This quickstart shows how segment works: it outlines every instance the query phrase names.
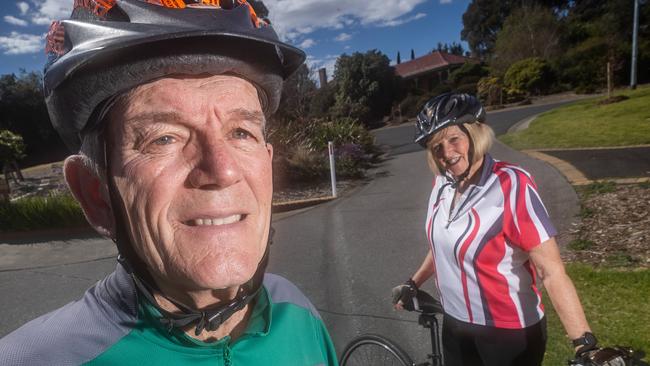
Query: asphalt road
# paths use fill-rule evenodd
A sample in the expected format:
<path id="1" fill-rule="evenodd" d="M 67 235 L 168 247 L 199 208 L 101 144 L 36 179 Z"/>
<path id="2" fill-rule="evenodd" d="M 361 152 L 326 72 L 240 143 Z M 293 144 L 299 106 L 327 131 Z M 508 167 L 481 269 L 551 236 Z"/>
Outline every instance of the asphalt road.
<path id="1" fill-rule="evenodd" d="M 376 131 L 377 141 L 389 147 L 390 153 L 386 161 L 372 172 L 373 179 L 346 196 L 326 204 L 285 216 L 275 221 L 277 233 L 271 252 L 270 271 L 283 275 L 297 284 L 308 296 L 320 311 L 340 352 L 345 344 L 357 334 L 369 332 L 384 334 L 399 342 L 417 360 L 421 360 L 429 347 L 427 333 L 418 326 L 416 314 L 393 311 L 390 302 L 390 289 L 405 280 L 419 264 L 427 250 L 423 227 L 432 176 L 426 164 L 423 151 L 412 143 L 412 125 Z M 3 313 L 0 319 L 0 337 L 28 320 L 78 298 L 84 290 L 111 271 L 115 265 L 114 259 L 103 259 L 86 263 L 0 272 L 0 307 Z M 498 144 L 493 150 L 495 157 L 520 163 L 534 173 L 541 188 L 541 195 L 560 229 L 570 225 L 570 219 L 577 211 L 577 196 L 556 170 Z M 489 120 L 496 130 L 505 130 L 517 121 L 555 106 L 546 105 L 489 114 Z"/>

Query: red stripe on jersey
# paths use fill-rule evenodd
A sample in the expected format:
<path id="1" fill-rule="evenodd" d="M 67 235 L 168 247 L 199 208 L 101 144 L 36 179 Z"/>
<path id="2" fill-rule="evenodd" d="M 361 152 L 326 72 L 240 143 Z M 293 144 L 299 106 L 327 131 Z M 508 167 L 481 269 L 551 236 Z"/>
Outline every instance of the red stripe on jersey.
<path id="1" fill-rule="evenodd" d="M 468 288 L 467 283 L 467 275 L 464 266 L 464 259 L 465 255 L 471 244 L 475 238 L 477 233 L 480 226 L 480 219 L 476 210 L 472 207 L 471 213 L 474 218 L 474 226 L 468 238 L 464 242 L 461 247 L 459 254 L 458 262 L 461 272 L 461 280 L 463 288 L 463 291 L 470 322 L 473 322 L 473 317 L 471 309 L 471 304 L 469 298 Z"/>
<path id="2" fill-rule="evenodd" d="M 505 256 L 505 237 L 502 235 L 498 235 L 485 244 L 484 249 L 480 252 L 475 260 L 476 266 L 477 277 L 482 289 L 482 294 L 488 307 L 487 311 L 489 311 L 494 322 L 493 326 L 501 328 L 521 328 L 516 305 L 510 295 L 508 282 L 505 276 L 498 271 L 498 266 Z"/>

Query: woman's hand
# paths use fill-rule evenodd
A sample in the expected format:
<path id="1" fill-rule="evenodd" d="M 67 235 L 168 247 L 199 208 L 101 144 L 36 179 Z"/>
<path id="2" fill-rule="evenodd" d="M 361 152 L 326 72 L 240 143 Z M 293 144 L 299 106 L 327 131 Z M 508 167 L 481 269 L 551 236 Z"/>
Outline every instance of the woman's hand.
<path id="1" fill-rule="evenodd" d="M 411 303 L 413 299 L 417 294 L 418 288 L 414 281 L 410 279 L 403 284 L 397 286 L 392 289 L 392 302 L 395 310 L 404 310 L 404 303 Z"/>

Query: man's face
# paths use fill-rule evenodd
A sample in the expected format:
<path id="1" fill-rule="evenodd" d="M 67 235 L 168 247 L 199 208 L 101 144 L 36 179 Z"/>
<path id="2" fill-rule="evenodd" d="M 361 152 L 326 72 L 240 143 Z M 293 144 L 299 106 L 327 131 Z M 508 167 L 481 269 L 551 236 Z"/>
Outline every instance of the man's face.
<path id="1" fill-rule="evenodd" d="M 264 140 L 264 117 L 255 87 L 246 80 L 232 76 L 219 75 L 208 77 L 166 78 L 138 87 L 112 109 L 109 136 L 111 142 L 110 169 L 125 207 L 132 244 L 161 286 L 193 290 L 226 288 L 243 284 L 252 277 L 264 252 L 269 229 L 272 194 L 272 148 Z"/>

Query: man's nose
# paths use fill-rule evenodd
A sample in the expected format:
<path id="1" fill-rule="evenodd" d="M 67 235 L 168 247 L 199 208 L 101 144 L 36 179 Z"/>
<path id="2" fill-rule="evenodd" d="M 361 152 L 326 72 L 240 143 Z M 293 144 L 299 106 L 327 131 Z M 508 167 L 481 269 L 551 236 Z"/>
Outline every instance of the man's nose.
<path id="1" fill-rule="evenodd" d="M 236 152 L 224 139 L 210 138 L 206 138 L 201 141 L 200 146 L 197 150 L 197 162 L 188 177 L 190 185 L 195 188 L 212 189 L 221 189 L 227 187 L 236 183 L 242 179 L 242 172 L 239 162 L 236 157 Z"/>

